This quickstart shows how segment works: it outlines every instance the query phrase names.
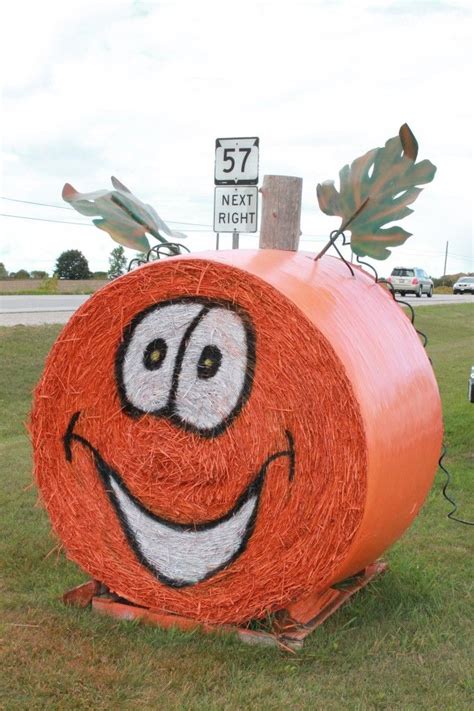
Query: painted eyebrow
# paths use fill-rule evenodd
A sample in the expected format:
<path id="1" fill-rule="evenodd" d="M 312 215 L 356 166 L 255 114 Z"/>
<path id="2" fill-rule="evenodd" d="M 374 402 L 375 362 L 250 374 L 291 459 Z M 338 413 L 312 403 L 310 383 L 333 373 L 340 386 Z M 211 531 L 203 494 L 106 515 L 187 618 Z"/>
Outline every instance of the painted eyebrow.
<path id="1" fill-rule="evenodd" d="M 176 395 L 179 383 L 179 378 L 181 371 L 183 362 L 187 347 L 191 338 L 192 334 L 198 325 L 211 309 L 211 307 L 204 306 L 199 313 L 195 316 L 193 320 L 186 330 L 181 340 L 176 357 L 175 364 L 172 377 L 172 381 L 167 406 L 171 410 L 173 410 L 176 398 Z"/>

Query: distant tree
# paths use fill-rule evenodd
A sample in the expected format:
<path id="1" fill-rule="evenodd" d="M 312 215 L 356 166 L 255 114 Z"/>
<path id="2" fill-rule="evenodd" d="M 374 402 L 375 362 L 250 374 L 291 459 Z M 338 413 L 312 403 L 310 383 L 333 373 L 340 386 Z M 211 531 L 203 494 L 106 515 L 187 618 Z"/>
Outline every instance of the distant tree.
<path id="1" fill-rule="evenodd" d="M 87 258 L 78 250 L 67 250 L 60 255 L 56 261 L 55 274 L 60 278 L 73 280 L 86 279 L 90 278 L 90 273 Z"/>
<path id="2" fill-rule="evenodd" d="M 112 279 L 116 278 L 120 276 L 124 273 L 127 262 L 124 249 L 122 246 L 117 246 L 119 247 L 114 248 L 110 254 L 109 263 L 108 278 Z"/>
<path id="3" fill-rule="evenodd" d="M 30 276 L 29 272 L 24 269 L 21 269 L 15 273 L 14 276 L 15 279 L 28 279 L 31 277 Z"/>
<path id="4" fill-rule="evenodd" d="M 8 273 L 3 263 L 1 261 L 0 264 L 0 279 L 4 279 L 8 278 Z"/>
<path id="5" fill-rule="evenodd" d="M 433 278 L 434 285 L 435 287 L 442 286 L 452 287 L 456 281 L 460 278 L 464 276 L 472 276 L 472 273 L 467 274 L 463 272 L 451 274 L 444 275 L 438 278 Z"/>
<path id="6" fill-rule="evenodd" d="M 95 279 L 99 280 L 103 280 L 107 279 L 108 274 L 104 271 L 94 271 L 92 274 L 92 278 Z"/>
<path id="7" fill-rule="evenodd" d="M 44 279 L 48 278 L 48 274 L 46 271 L 40 270 L 32 270 L 31 273 L 31 278 L 36 279 Z"/>

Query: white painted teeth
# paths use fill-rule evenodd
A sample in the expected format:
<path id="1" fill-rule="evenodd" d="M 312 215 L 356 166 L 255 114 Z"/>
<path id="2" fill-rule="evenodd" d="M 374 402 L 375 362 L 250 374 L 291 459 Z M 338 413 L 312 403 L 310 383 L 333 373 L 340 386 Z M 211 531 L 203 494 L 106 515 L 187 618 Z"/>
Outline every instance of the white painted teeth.
<path id="1" fill-rule="evenodd" d="M 205 527 L 194 530 L 185 526 L 165 522 L 149 514 L 136 504 L 116 479 L 111 476 L 109 480 L 113 497 L 136 550 L 145 564 L 169 585 L 182 586 L 198 583 L 224 567 L 237 555 L 243 544 L 252 521 L 258 499 L 258 494 L 253 495 L 242 503 L 230 517 L 225 517 Z"/>

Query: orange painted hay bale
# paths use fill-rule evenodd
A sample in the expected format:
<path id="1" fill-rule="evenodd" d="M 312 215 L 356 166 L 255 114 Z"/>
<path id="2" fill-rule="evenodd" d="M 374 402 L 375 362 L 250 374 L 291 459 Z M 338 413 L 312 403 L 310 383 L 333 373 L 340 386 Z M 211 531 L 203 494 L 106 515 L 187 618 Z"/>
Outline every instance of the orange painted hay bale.
<path id="1" fill-rule="evenodd" d="M 406 529 L 421 505 L 434 475 L 441 437 L 440 401 L 432 370 L 414 329 L 390 296 L 359 269 L 353 278 L 340 261 L 327 257 L 315 263 L 302 253 L 233 251 L 175 258 L 143 267 L 111 283 L 88 300 L 64 328 L 50 354 L 37 389 L 31 423 L 37 482 L 54 529 L 72 560 L 119 595 L 135 603 L 211 622 L 243 622 L 280 608 L 369 564 Z M 409 390 L 411 406 L 401 408 Z"/>

